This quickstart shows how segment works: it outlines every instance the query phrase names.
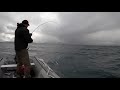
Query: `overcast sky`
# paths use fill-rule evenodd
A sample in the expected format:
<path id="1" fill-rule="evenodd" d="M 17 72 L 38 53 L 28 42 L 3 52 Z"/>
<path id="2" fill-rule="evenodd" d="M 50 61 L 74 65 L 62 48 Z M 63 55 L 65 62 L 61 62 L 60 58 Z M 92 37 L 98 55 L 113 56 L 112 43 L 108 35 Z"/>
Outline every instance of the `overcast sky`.
<path id="1" fill-rule="evenodd" d="M 49 43 L 47 42 L 54 43 L 59 43 L 57 42 L 74 44 L 101 45 L 120 45 L 120 12 L 0 12 L 0 41 L 14 41 L 14 32 L 16 28 L 17 24 L 22 22 L 22 20 L 27 19 L 31 25 L 27 28 L 31 31 L 29 32 L 33 32 L 32 39 L 33 37 L 34 42 L 41 43 Z M 41 25 L 34 33 L 33 31 L 36 27 L 43 23 L 47 22 L 48 21 L 54 21 Z"/>

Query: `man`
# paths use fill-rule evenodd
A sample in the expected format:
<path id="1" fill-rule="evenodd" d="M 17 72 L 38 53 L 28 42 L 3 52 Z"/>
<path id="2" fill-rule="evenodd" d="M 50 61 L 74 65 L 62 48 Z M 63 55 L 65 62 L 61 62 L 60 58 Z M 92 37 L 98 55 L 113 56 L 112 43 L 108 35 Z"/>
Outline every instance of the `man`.
<path id="1" fill-rule="evenodd" d="M 27 20 L 23 20 L 22 23 L 18 24 L 17 22 L 17 29 L 15 31 L 15 38 L 14 42 L 16 55 L 17 63 L 17 74 L 20 78 L 24 73 L 25 78 L 30 78 L 31 76 L 30 75 L 31 67 L 29 59 L 29 56 L 27 48 L 28 47 L 28 43 L 32 43 L 33 41 L 32 37 L 31 39 L 32 34 L 30 34 L 28 29 L 26 28 L 29 26 L 29 22 Z"/>

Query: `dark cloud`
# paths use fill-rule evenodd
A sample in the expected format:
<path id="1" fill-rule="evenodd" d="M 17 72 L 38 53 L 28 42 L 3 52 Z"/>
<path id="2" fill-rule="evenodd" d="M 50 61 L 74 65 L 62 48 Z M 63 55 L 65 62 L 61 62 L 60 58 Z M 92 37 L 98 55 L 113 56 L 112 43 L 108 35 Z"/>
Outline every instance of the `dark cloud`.
<path id="1" fill-rule="evenodd" d="M 95 45 L 104 44 L 115 44 L 119 45 L 120 44 L 119 40 L 120 36 L 119 33 L 120 35 L 119 29 L 120 31 L 120 13 L 118 12 L 50 12 L 55 14 L 57 18 L 56 19 L 56 24 L 49 23 L 38 28 L 33 35 L 34 41 L 39 42 L 60 42 L 74 44 L 91 44 Z M 30 31 L 31 33 L 34 29 L 36 27 L 41 23 L 43 23 L 43 21 L 47 21 L 48 20 L 50 15 L 53 15 L 48 13 L 47 14 L 48 17 L 45 17 L 43 18 L 47 20 L 43 20 L 40 16 L 41 15 L 44 13 L 47 13 L 45 12 L 18 12 L 14 13 L 2 12 L 4 13 L 0 13 L 0 33 L 6 33 L 4 34 L 14 35 L 14 31 L 16 28 L 16 24 L 17 22 L 21 22 L 24 19 L 28 19 L 30 22 Z M 6 35 L 6 37 L 11 39 L 11 37 L 9 36 L 7 37 Z M 53 18 L 55 17 L 50 16 Z"/>
<path id="2" fill-rule="evenodd" d="M 64 41 L 65 42 L 70 43 L 87 44 L 106 44 L 106 42 L 110 42 L 107 44 L 111 44 L 118 43 L 118 39 L 116 38 L 115 38 L 113 42 L 112 38 L 116 37 L 114 36 L 113 37 L 111 33 L 116 32 L 120 29 L 120 17 L 119 15 L 120 13 L 105 13 L 101 12 L 101 13 L 96 12 L 92 13 L 93 12 L 89 13 L 90 12 L 86 13 L 72 13 L 68 14 L 70 13 L 64 14 L 64 12 L 61 16 L 62 19 L 64 23 L 63 22 L 63 27 L 61 29 L 60 33 L 57 33 L 60 39 Z M 95 40 L 93 39 L 97 37 L 97 34 L 100 34 L 101 37 L 98 40 L 98 38 Z M 94 34 L 94 38 L 92 37 L 91 39 L 92 34 L 93 34 L 96 33 L 96 37 Z M 103 33 L 98 33 L 101 31 L 106 31 Z M 107 31 L 111 31 L 112 32 L 107 32 Z M 101 36 L 104 35 L 104 38 Z M 89 35 L 90 33 L 91 35 L 91 36 Z M 118 35 L 120 34 L 118 31 L 119 34 Z M 105 38 L 105 42 L 104 40 Z"/>

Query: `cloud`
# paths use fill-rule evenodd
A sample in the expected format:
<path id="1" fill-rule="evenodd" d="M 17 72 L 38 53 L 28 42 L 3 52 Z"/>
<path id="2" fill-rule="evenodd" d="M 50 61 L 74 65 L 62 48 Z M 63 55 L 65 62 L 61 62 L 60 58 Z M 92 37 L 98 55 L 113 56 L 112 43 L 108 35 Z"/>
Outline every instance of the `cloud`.
<path id="1" fill-rule="evenodd" d="M 4 33 L 0 33 L 0 39 L 2 42 L 5 41 L 14 41 L 14 35 Z"/>
<path id="2" fill-rule="evenodd" d="M 48 23 L 39 27 L 33 34 L 33 36 L 32 36 L 35 42 L 58 42 L 74 44 L 93 44 L 97 45 L 101 44 L 108 45 L 115 44 L 113 45 L 118 45 L 120 44 L 119 40 L 120 36 L 119 38 L 120 31 L 119 33 L 120 27 L 120 12 L 1 12 L 0 15 L 0 29 L 1 37 L 3 41 L 9 40 L 13 41 L 14 31 L 15 31 L 17 22 L 21 22 L 24 19 L 28 19 L 30 23 L 29 29 L 31 33 L 38 25 L 50 20 L 55 22 L 57 23 Z"/>
<path id="3" fill-rule="evenodd" d="M 120 30 L 119 20 L 116 18 L 120 18 L 120 16 L 117 14 L 120 14 L 120 13 L 105 13 L 101 12 L 103 13 L 93 12 L 95 13 L 91 12 L 92 13 L 86 12 L 88 13 L 67 13 L 63 15 L 61 15 L 61 17 L 65 22 L 63 23 L 67 23 L 62 26 L 64 26 L 61 31 L 65 32 L 64 33 L 60 32 L 62 33 L 58 35 L 60 39 L 67 43 L 71 43 L 75 44 L 73 43 L 82 44 L 94 44 L 92 45 L 101 44 L 118 44 L 119 42 L 119 34 L 115 34 L 118 36 L 114 36 L 111 34 L 116 32 L 118 33 L 119 28 Z M 99 34 L 99 41 L 98 38 L 98 32 Z M 94 35 L 94 39 L 93 37 L 92 39 L 93 36 L 90 35 Z M 104 36 L 104 39 L 103 38 L 102 36 Z M 112 39 L 110 38 L 111 36 L 112 38 Z M 105 40 L 106 38 L 106 41 L 103 40 Z M 111 39 L 108 39 L 109 38 Z"/>
<path id="4" fill-rule="evenodd" d="M 89 44 L 104 45 L 108 45 L 106 44 L 111 45 L 115 45 L 119 44 L 120 46 L 120 40 L 119 42 L 120 36 L 120 30 L 118 29 L 114 30 L 110 30 L 112 31 L 105 30 L 107 31 L 103 30 L 105 31 L 100 31 L 93 33 L 89 34 L 84 38 L 86 38 L 86 42 L 89 42 Z M 114 31 L 114 32 L 113 33 L 113 31 Z"/>

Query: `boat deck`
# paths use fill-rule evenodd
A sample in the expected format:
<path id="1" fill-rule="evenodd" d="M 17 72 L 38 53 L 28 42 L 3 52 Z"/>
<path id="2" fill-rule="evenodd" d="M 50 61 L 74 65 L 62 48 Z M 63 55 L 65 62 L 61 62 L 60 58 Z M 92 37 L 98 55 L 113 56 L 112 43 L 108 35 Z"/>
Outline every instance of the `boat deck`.
<path id="1" fill-rule="evenodd" d="M 31 74 L 32 78 L 61 78 L 47 65 L 44 61 L 44 60 L 37 57 L 30 57 L 30 60 L 32 68 Z M 17 78 L 15 77 L 16 73 L 16 69 L 17 65 L 14 59 L 14 56 L 8 56 L 6 57 L 0 58 L 0 68 L 1 66 L 0 73 L 0 78 Z"/>

